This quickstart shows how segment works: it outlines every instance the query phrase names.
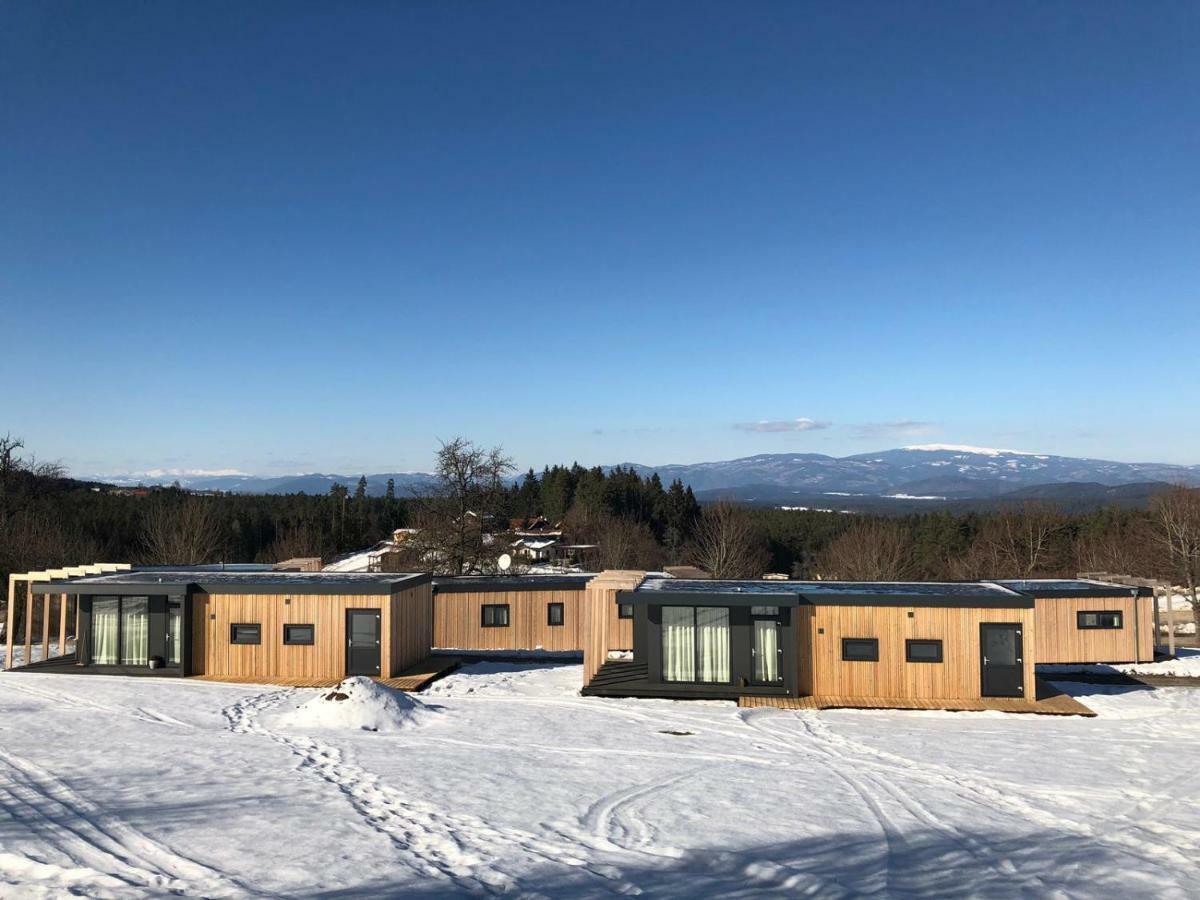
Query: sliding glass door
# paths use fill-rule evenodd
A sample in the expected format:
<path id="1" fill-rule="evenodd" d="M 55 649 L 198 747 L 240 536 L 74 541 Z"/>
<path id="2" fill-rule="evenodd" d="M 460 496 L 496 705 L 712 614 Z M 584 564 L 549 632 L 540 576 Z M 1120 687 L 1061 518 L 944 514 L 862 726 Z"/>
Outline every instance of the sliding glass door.
<path id="1" fill-rule="evenodd" d="M 149 660 L 149 637 L 150 625 L 149 596 L 130 597 L 96 597 L 92 599 L 91 628 L 92 645 L 91 660 L 92 665 L 111 665 L 146 666 Z"/>
<path id="2" fill-rule="evenodd" d="M 724 607 L 689 607 L 663 606 L 662 611 L 662 678 L 669 682 L 729 683 L 731 679 L 730 662 L 730 630 L 729 609 Z"/>
<path id="3" fill-rule="evenodd" d="M 91 626 L 91 662 L 95 665 L 114 665 L 118 664 L 119 624 L 119 599 L 115 597 L 95 597 L 92 601 Z"/>
<path id="4" fill-rule="evenodd" d="M 181 665 L 182 621 L 182 610 L 180 602 L 169 602 L 167 609 L 167 664 L 173 666 Z"/>

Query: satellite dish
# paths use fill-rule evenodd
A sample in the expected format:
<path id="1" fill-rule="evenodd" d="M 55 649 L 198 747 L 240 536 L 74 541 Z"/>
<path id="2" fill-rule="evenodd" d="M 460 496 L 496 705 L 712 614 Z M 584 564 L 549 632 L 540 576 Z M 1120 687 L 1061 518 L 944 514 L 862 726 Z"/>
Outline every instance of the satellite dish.
<path id="1" fill-rule="evenodd" d="M 506 553 L 499 555 L 497 561 L 497 565 L 500 571 L 504 572 L 509 570 L 512 564 L 512 559 L 510 555 Z"/>

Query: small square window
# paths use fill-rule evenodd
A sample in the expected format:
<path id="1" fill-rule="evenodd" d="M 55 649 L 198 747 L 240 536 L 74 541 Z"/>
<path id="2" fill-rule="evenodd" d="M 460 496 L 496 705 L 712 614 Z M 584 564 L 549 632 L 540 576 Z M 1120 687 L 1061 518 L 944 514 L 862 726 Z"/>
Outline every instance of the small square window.
<path id="1" fill-rule="evenodd" d="M 879 657 L 878 650 L 878 639 L 854 638 L 843 638 L 842 643 L 842 660 L 847 661 L 878 661 Z"/>
<path id="2" fill-rule="evenodd" d="M 285 624 L 283 627 L 283 643 L 286 645 L 314 645 L 315 629 L 313 624 Z"/>
<path id="3" fill-rule="evenodd" d="M 509 618 L 509 604 L 489 604 L 482 606 L 482 627 L 508 627 L 510 623 Z"/>
<path id="4" fill-rule="evenodd" d="M 619 609 L 618 614 L 620 619 L 630 619 L 634 618 L 634 608 L 633 604 L 619 604 Z"/>
<path id="5" fill-rule="evenodd" d="M 1079 611 L 1077 615 L 1077 628 L 1082 629 L 1123 629 L 1123 616 L 1121 611 Z"/>
<path id="6" fill-rule="evenodd" d="M 547 621 L 549 626 L 560 626 L 564 625 L 564 612 L 565 608 L 563 603 L 549 603 L 547 609 L 548 617 Z"/>
<path id="7" fill-rule="evenodd" d="M 912 663 L 943 663 L 943 644 L 942 640 L 920 639 L 906 640 L 906 661 Z"/>
<path id="8" fill-rule="evenodd" d="M 236 623 L 231 625 L 231 633 L 230 642 L 233 644 L 241 644 L 256 645 L 261 644 L 261 626 L 257 623 Z"/>

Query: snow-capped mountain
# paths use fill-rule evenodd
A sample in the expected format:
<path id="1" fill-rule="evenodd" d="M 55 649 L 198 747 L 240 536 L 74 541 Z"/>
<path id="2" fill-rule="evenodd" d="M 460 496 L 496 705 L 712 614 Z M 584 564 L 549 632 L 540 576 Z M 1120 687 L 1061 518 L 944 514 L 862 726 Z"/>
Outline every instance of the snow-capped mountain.
<path id="1" fill-rule="evenodd" d="M 763 454 L 730 461 L 683 465 L 646 466 L 633 464 L 633 468 L 644 474 L 656 471 L 665 482 L 678 478 L 699 492 L 753 486 L 788 488 L 808 494 L 889 496 L 904 495 L 909 498 L 942 498 L 991 497 L 1041 485 L 1087 482 L 1108 486 L 1152 482 L 1182 483 L 1200 487 L 1200 465 L 1187 466 L 1153 463 L 1128 463 L 958 445 L 921 445 L 839 458 L 820 454 Z"/>
<path id="2" fill-rule="evenodd" d="M 827 496 L 835 506 L 839 497 L 871 497 L 921 501 L 990 498 L 1047 485 L 1090 484 L 1097 489 L 1130 484 L 1181 483 L 1200 487 L 1200 467 L 1153 463 L 1129 463 L 968 446 L 935 444 L 914 446 L 838 458 L 821 454 L 764 454 L 727 461 L 659 466 L 623 464 L 645 475 L 656 471 L 665 484 L 677 478 L 708 497 L 719 491 L 751 488 L 775 502 L 790 494 L 809 498 Z M 239 473 L 192 473 L 160 471 L 117 476 L 92 476 L 95 480 L 122 485 L 178 483 L 192 490 L 216 490 L 248 494 L 327 493 L 335 482 L 353 489 L 360 476 L 321 473 L 268 477 Z M 433 485 L 433 476 L 427 473 L 383 473 L 366 475 L 370 495 L 383 495 L 388 479 L 394 479 L 398 495 Z M 737 496 L 748 496 L 744 489 Z"/>

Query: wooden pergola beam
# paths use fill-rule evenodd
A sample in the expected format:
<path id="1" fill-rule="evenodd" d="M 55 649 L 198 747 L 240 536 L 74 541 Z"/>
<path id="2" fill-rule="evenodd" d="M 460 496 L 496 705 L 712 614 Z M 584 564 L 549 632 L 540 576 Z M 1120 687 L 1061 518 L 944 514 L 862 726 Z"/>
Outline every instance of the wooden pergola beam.
<path id="1" fill-rule="evenodd" d="M 24 650 L 23 666 L 31 662 L 33 638 L 33 584 L 37 582 L 62 581 L 86 575 L 97 575 L 131 570 L 132 566 L 128 563 L 91 563 L 23 573 L 11 573 L 9 577 L 5 625 L 5 645 L 6 655 L 0 670 L 14 668 L 13 652 L 16 640 L 15 627 L 18 582 L 25 582 L 25 610 L 22 643 Z M 49 658 L 50 625 L 52 594 L 43 594 L 43 622 L 42 635 L 43 659 Z M 69 597 L 67 592 L 60 596 L 59 625 L 59 655 L 65 655 Z"/>

